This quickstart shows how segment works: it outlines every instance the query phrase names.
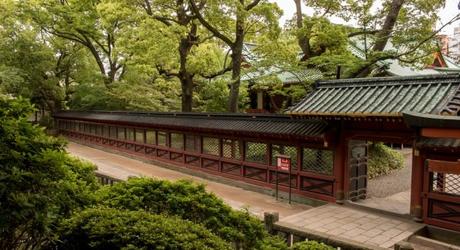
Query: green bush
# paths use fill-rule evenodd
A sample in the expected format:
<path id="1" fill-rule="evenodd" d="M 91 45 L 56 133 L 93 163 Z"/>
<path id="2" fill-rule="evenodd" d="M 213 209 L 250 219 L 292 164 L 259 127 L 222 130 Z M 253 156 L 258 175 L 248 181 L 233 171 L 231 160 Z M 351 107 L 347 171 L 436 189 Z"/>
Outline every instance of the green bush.
<path id="1" fill-rule="evenodd" d="M 198 249 L 232 249 L 229 244 L 216 236 L 202 226 L 197 224 L 174 217 L 168 217 L 164 215 L 156 215 L 143 211 L 130 211 L 105 208 L 91 208 L 78 213 L 68 220 L 63 223 L 61 236 L 56 247 L 58 249 Z"/>
<path id="2" fill-rule="evenodd" d="M 291 249 L 294 250 L 333 250 L 336 249 L 332 247 L 323 243 L 319 243 L 315 241 L 302 241 L 304 242 L 299 242 L 294 244 Z"/>
<path id="3" fill-rule="evenodd" d="M 147 178 L 132 178 L 125 182 L 118 183 L 112 186 L 105 187 L 99 191 L 98 195 L 101 204 L 114 208 L 132 210 L 142 210 L 156 214 L 165 214 L 179 217 L 203 225 L 218 236 L 229 242 L 235 243 L 245 249 L 260 248 L 264 241 L 269 242 L 276 242 L 276 240 L 268 241 L 269 236 L 261 222 L 256 218 L 243 211 L 236 211 L 231 208 L 213 194 L 206 192 L 204 185 L 196 185 L 189 181 L 179 181 L 175 182 L 154 180 Z M 268 242 L 265 246 L 269 246 Z"/>
<path id="4" fill-rule="evenodd" d="M 54 239 L 56 226 L 73 211 L 78 210 L 92 203 L 94 191 L 99 187 L 94 175 L 95 166 L 88 163 L 83 163 L 69 156 L 64 149 L 65 143 L 58 139 L 45 135 L 43 128 L 31 124 L 28 119 L 34 110 L 26 100 L 20 99 L 13 99 L 0 96 L 0 214 L 0 249 L 25 249 L 38 248 L 45 243 Z"/>
<path id="5" fill-rule="evenodd" d="M 405 163 L 403 155 L 400 152 L 390 148 L 390 147 L 386 146 L 382 143 L 374 143 L 369 145 L 369 153 L 368 170 L 368 174 L 370 178 L 374 178 L 383 175 L 385 175 L 394 170 L 403 168 Z"/>

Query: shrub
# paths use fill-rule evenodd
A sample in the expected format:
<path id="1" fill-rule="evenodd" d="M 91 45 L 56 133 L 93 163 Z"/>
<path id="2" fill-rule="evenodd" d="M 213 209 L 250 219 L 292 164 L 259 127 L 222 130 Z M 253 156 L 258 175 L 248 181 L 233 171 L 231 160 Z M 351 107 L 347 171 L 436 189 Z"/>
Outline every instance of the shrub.
<path id="1" fill-rule="evenodd" d="M 296 243 L 292 246 L 292 250 L 333 250 L 336 249 L 332 247 L 323 243 L 321 243 L 314 241 L 305 241 Z"/>
<path id="2" fill-rule="evenodd" d="M 51 240 L 55 237 L 54 230 L 59 221 L 68 216 L 72 211 L 80 209 L 92 202 L 92 194 L 98 185 L 93 173 L 94 165 L 83 163 L 68 156 L 64 149 L 64 142 L 60 140 L 46 135 L 40 127 L 31 124 L 27 119 L 33 111 L 32 107 L 26 100 L 5 98 L 0 96 L 0 213 L 0 249 L 21 249 L 38 248 L 46 242 Z"/>
<path id="3" fill-rule="evenodd" d="M 63 223 L 60 240 L 55 248 L 60 249 L 231 249 L 229 244 L 216 236 L 202 226 L 174 217 L 167 217 L 164 215 L 156 215 L 142 211 L 131 211 L 106 208 L 91 208 L 77 213 L 68 220 Z"/>
<path id="4" fill-rule="evenodd" d="M 368 174 L 370 178 L 374 178 L 383 175 L 385 175 L 394 170 L 403 168 L 405 163 L 403 155 L 399 152 L 386 146 L 382 143 L 373 143 L 375 144 L 370 144 L 369 149 Z"/>
<path id="5" fill-rule="evenodd" d="M 196 185 L 189 181 L 180 181 L 174 182 L 155 180 L 147 178 L 132 178 L 125 182 L 118 183 L 112 186 L 105 187 L 99 191 L 98 196 L 100 200 L 101 204 L 114 208 L 132 210 L 142 210 L 156 214 L 164 214 L 178 216 L 184 219 L 203 225 L 208 229 L 220 237 L 229 242 L 237 244 L 245 249 L 258 248 L 266 241 L 265 247 L 271 242 L 276 242 L 276 238 L 269 241 L 265 239 L 270 237 L 261 222 L 256 218 L 243 211 L 236 211 L 231 208 L 213 194 L 206 192 L 204 185 Z"/>

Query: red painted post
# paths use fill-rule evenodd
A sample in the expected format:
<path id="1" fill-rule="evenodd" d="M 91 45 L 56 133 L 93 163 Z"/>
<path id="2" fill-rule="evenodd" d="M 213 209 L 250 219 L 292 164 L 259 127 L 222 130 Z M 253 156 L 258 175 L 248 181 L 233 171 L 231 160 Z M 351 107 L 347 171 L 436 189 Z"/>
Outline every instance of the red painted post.
<path id="1" fill-rule="evenodd" d="M 335 196 L 336 202 L 342 204 L 346 197 L 345 193 L 347 192 L 345 182 L 347 182 L 345 175 L 345 170 L 348 166 L 347 162 L 347 154 L 348 148 L 347 141 L 342 133 L 340 133 L 339 140 L 335 146 L 334 151 L 334 162 L 333 171 L 335 179 Z"/>
<path id="2" fill-rule="evenodd" d="M 411 185 L 411 194 L 410 213 L 415 219 L 420 220 L 422 219 L 423 211 L 423 206 L 422 196 L 423 190 L 424 170 L 423 155 L 421 155 L 421 152 L 414 147 L 413 150 L 412 166 Z M 415 141 L 413 145 L 415 146 Z"/>

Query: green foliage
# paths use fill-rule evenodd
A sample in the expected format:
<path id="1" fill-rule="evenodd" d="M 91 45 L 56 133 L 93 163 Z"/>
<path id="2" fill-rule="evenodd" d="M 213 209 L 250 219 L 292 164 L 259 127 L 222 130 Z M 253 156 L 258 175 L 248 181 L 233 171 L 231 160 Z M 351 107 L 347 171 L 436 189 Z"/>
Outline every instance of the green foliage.
<path id="1" fill-rule="evenodd" d="M 293 250 L 333 250 L 336 249 L 332 247 L 323 243 L 321 243 L 314 241 L 304 241 L 302 242 L 298 242 L 294 244 L 291 248 Z"/>
<path id="2" fill-rule="evenodd" d="M 383 175 L 387 174 L 394 170 L 403 168 L 405 163 L 402 153 L 387 146 L 382 143 L 374 143 L 369 145 L 369 153 L 368 170 L 368 174 L 370 178 L 374 178 Z"/>
<path id="3" fill-rule="evenodd" d="M 63 99 L 63 93 L 61 89 L 58 85 L 58 79 L 51 73 L 54 69 L 54 51 L 47 46 L 47 42 L 39 36 L 39 31 L 30 26 L 27 20 L 23 20 L 16 1 L 7 0 L 0 2 L 0 13 L 2 13 L 0 20 L 0 93 L 8 94 L 14 96 L 22 96 L 28 98 L 40 108 L 45 108 L 52 110 L 59 108 Z"/>
<path id="4" fill-rule="evenodd" d="M 118 183 L 112 186 L 105 187 L 99 191 L 98 195 L 101 204 L 112 208 L 125 209 L 134 211 L 141 210 L 156 214 L 165 214 L 182 218 L 202 225 L 226 241 L 240 245 L 246 249 L 258 248 L 265 244 L 269 246 L 277 240 L 269 240 L 270 237 L 265 230 L 263 225 L 258 219 L 253 217 L 247 212 L 233 210 L 213 194 L 206 192 L 203 185 L 197 185 L 187 181 L 183 181 L 174 182 L 154 180 L 146 178 L 131 178 L 126 182 Z"/>
<path id="5" fill-rule="evenodd" d="M 82 83 L 76 87 L 68 104 L 69 108 L 75 110 L 130 110 L 163 111 L 172 111 L 179 110 L 179 96 L 180 88 L 177 82 L 168 82 L 160 79 L 150 85 L 143 83 L 138 83 L 125 81 L 114 83 L 113 88 L 108 89 L 101 83 L 94 83 L 90 84 Z"/>
<path id="6" fill-rule="evenodd" d="M 90 164 L 81 162 L 67 155 L 64 149 L 64 143 L 59 139 L 47 136 L 40 127 L 31 124 L 28 120 L 33 110 L 32 106 L 26 101 L 22 99 L 10 99 L 0 95 L 0 174 L 1 178 L 0 187 L 0 249 L 18 249 L 37 248 L 42 244 L 54 238 L 55 228 L 61 219 L 67 216 L 72 212 L 92 203 L 94 191 L 98 186 L 93 173 L 95 166 Z"/>
<path id="7" fill-rule="evenodd" d="M 168 217 L 164 215 L 157 215 L 142 211 L 130 211 L 105 208 L 92 208 L 77 213 L 68 220 L 63 223 L 62 233 L 57 244 L 57 249 L 170 249 L 231 249 L 230 245 L 200 225 L 174 217 Z"/>

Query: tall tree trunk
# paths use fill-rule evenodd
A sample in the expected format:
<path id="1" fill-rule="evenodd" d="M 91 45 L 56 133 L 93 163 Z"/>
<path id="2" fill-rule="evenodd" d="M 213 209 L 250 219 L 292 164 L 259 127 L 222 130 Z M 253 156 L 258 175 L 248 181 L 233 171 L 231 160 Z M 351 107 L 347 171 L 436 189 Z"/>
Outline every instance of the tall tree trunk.
<path id="1" fill-rule="evenodd" d="M 182 108 L 182 112 L 192 112 L 193 102 L 193 93 L 194 83 L 193 81 L 194 75 L 188 72 L 186 67 L 187 65 L 188 56 L 192 48 L 197 41 L 197 25 L 192 23 L 191 28 L 187 37 L 183 37 L 180 42 L 179 49 L 180 64 L 179 75 L 179 79 L 181 83 L 181 87 L 182 91 L 181 96 Z"/>
<path id="2" fill-rule="evenodd" d="M 228 105 L 228 111 L 234 113 L 238 112 L 239 97 L 240 79 L 241 72 L 242 52 L 242 43 L 241 45 L 237 45 L 234 47 L 240 47 L 238 48 L 234 48 L 232 51 L 232 77 L 230 87 L 230 93 Z"/>
<path id="3" fill-rule="evenodd" d="M 376 34 L 376 38 L 374 46 L 372 48 L 372 52 L 383 52 L 388 42 L 389 41 L 401 9 L 405 1 L 406 0 L 392 0 L 390 8 L 383 25 L 381 30 Z M 352 77 L 366 77 L 371 73 L 371 69 L 374 63 L 366 63 L 363 67 L 357 70 L 355 74 L 352 74 Z"/>
<path id="4" fill-rule="evenodd" d="M 405 0 L 393 0 L 391 4 L 390 9 L 387 15 L 384 23 L 381 30 L 377 33 L 376 37 L 376 41 L 373 47 L 373 51 L 383 51 L 389 40 L 391 34 L 397 21 L 400 11 L 403 5 Z"/>
<path id="5" fill-rule="evenodd" d="M 228 105 L 228 111 L 234 113 L 238 112 L 239 94 L 240 85 L 241 79 L 240 80 L 241 74 L 242 54 L 244 39 L 244 22 L 243 18 L 241 14 L 237 14 L 236 27 L 236 38 L 234 43 L 231 49 L 232 51 L 232 76 L 230 89 L 230 93 Z"/>
<path id="6" fill-rule="evenodd" d="M 305 61 L 309 58 L 311 57 L 311 50 L 309 42 L 309 38 L 304 34 L 300 34 L 300 33 L 296 36 L 298 36 L 298 43 L 303 53 L 303 55 L 301 59 L 301 61 Z M 300 30 L 303 26 L 303 18 L 302 11 L 301 0 L 294 0 L 296 7 L 296 24 L 298 29 Z"/>

